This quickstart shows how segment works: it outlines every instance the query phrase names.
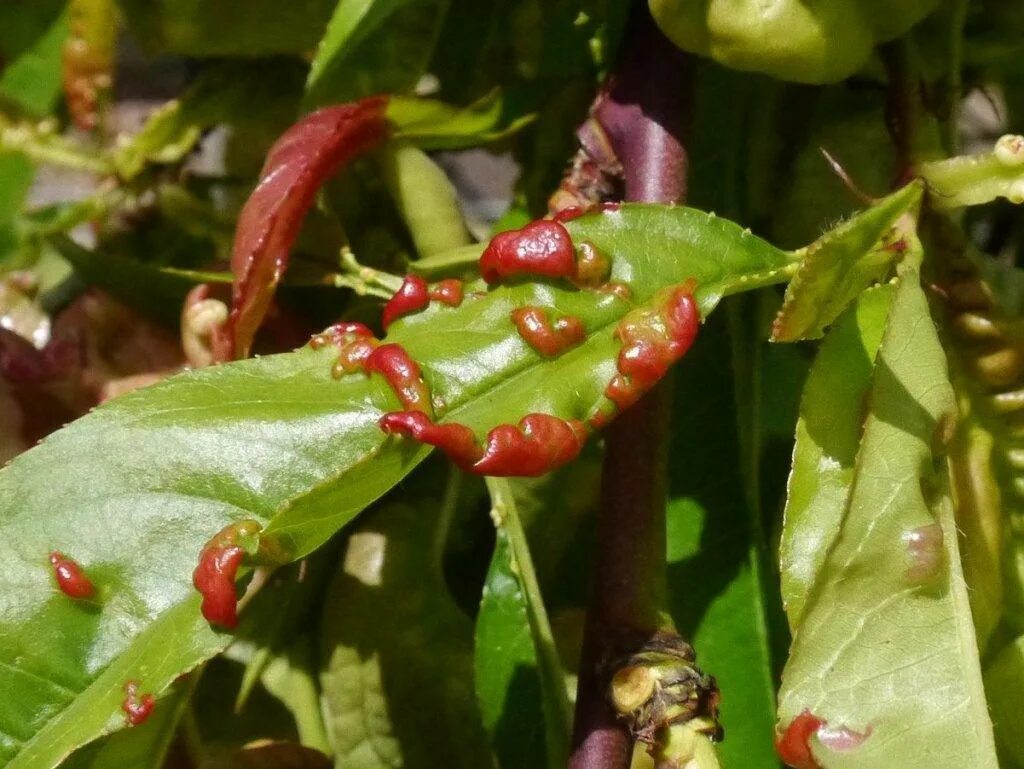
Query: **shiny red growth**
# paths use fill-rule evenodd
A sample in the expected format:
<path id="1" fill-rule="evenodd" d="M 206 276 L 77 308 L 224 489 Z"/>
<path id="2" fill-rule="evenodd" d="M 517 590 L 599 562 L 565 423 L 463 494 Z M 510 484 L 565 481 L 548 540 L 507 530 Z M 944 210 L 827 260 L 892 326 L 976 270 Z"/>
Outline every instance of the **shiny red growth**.
<path id="1" fill-rule="evenodd" d="M 617 361 L 618 371 L 605 390 L 605 395 L 621 409 L 627 408 L 664 376 L 670 365 L 683 356 L 695 340 L 699 327 L 699 311 L 692 293 L 692 283 L 688 283 L 658 293 L 652 306 L 642 307 L 627 314 L 618 325 L 615 336 L 623 342 Z"/>
<path id="2" fill-rule="evenodd" d="M 363 366 L 366 373 L 378 373 L 384 377 L 406 410 L 432 414 L 432 403 L 429 389 L 423 379 L 419 366 L 399 344 L 389 343 L 376 347 L 367 357 Z"/>
<path id="3" fill-rule="evenodd" d="M 511 318 L 517 329 L 519 334 L 532 348 L 545 357 L 555 357 L 568 348 L 585 340 L 585 330 L 581 321 L 573 316 L 564 316 L 552 323 L 548 311 L 539 307 L 527 306 L 514 310 L 511 314 Z"/>
<path id="4" fill-rule="evenodd" d="M 482 458 L 473 465 L 472 471 L 481 475 L 502 476 L 539 476 L 551 471 L 576 458 L 582 449 L 587 437 L 587 431 L 583 423 L 576 420 L 567 421 L 554 416 L 543 414 L 530 414 L 521 419 L 518 426 L 500 425 L 489 431 Z"/>
<path id="5" fill-rule="evenodd" d="M 586 213 L 583 207 L 574 205 L 561 209 L 552 215 L 552 220 L 559 222 L 567 222 L 578 218 Z"/>
<path id="6" fill-rule="evenodd" d="M 402 285 L 388 301 L 383 308 L 382 325 L 386 329 L 396 320 L 400 317 L 420 311 L 428 306 L 430 298 L 427 282 L 423 278 L 413 275 L 407 275 L 404 279 Z"/>
<path id="7" fill-rule="evenodd" d="M 467 426 L 456 423 L 436 424 L 425 414 L 414 412 L 395 412 L 383 415 L 379 425 L 385 433 L 404 435 L 439 448 L 457 465 L 465 471 L 481 475 L 504 476 L 540 476 L 557 468 L 578 456 L 588 436 L 584 424 L 576 420 L 568 421 L 547 414 L 528 414 L 517 425 L 500 425 L 489 431 L 483 448 L 478 445 L 472 432 Z"/>
<path id="8" fill-rule="evenodd" d="M 313 350 L 332 345 L 338 348 L 339 356 L 331 371 L 333 377 L 338 378 L 344 374 L 362 370 L 366 361 L 378 344 L 371 330 L 364 324 L 357 322 L 340 322 L 333 325 L 311 338 L 309 343 Z"/>
<path id="9" fill-rule="evenodd" d="M 49 560 L 53 567 L 54 573 L 59 587 L 62 592 L 72 598 L 83 599 L 91 597 L 95 591 L 93 583 L 86 577 L 81 568 L 74 560 L 68 558 L 58 551 L 50 552 Z"/>
<path id="10" fill-rule="evenodd" d="M 388 434 L 402 435 L 439 448 L 457 465 L 464 470 L 470 470 L 482 453 L 473 433 L 467 426 L 458 423 L 436 424 L 428 415 L 421 412 L 406 411 L 388 413 L 383 416 L 379 423 L 382 430 Z"/>
<path id="11" fill-rule="evenodd" d="M 321 184 L 351 159 L 377 146 L 388 136 L 388 125 L 386 117 L 387 96 L 372 96 L 353 103 L 325 108 L 311 113 L 286 131 L 269 151 L 257 185 L 240 214 L 231 259 L 233 273 L 232 308 L 228 323 L 231 339 L 230 356 L 238 358 L 248 354 L 253 338 L 269 307 L 275 289 L 288 264 L 291 248 L 298 235 L 303 218 L 311 206 Z"/>
<path id="12" fill-rule="evenodd" d="M 778 755 L 785 764 L 793 769 L 820 769 L 820 765 L 816 761 L 811 750 L 810 739 L 825 722 L 808 711 L 804 710 L 790 722 L 781 735 L 777 733 L 775 745 Z"/>
<path id="13" fill-rule="evenodd" d="M 212 537 L 200 553 L 197 566 L 193 573 L 193 584 L 203 597 L 201 610 L 204 617 L 212 624 L 231 629 L 238 624 L 235 579 L 245 554 L 245 549 L 237 543 L 240 537 L 253 535 L 259 531 L 259 524 L 253 521 L 244 521 L 227 526 Z"/>
<path id="14" fill-rule="evenodd" d="M 561 223 L 551 220 L 539 220 L 528 224 L 519 230 L 500 233 L 493 238 L 481 256 L 479 264 L 482 277 L 490 285 L 508 278 L 523 276 L 536 276 L 548 278 L 570 278 L 574 276 L 576 267 L 574 247 L 569 233 Z"/>
<path id="15" fill-rule="evenodd" d="M 453 278 L 449 278 L 439 282 L 429 290 L 429 295 L 430 299 L 436 301 L 455 307 L 459 306 L 463 299 L 464 286 L 461 280 Z"/>
<path id="16" fill-rule="evenodd" d="M 602 203 L 598 205 L 598 210 L 603 213 L 617 212 L 621 208 L 621 203 L 614 201 L 607 201 Z"/>
<path id="17" fill-rule="evenodd" d="M 815 737 L 824 748 L 836 752 L 847 752 L 857 749 L 871 734 L 873 729 L 869 726 L 863 733 L 856 732 L 844 726 L 834 727 L 805 709 L 790 723 L 782 733 L 776 735 L 776 750 L 783 762 L 794 769 L 822 769 L 813 754 L 810 743 L 811 737 Z"/>
<path id="18" fill-rule="evenodd" d="M 148 693 L 140 695 L 138 691 L 138 683 L 134 681 L 127 681 L 124 688 L 126 695 L 121 706 L 126 715 L 125 721 L 132 726 L 137 726 L 143 723 L 151 714 L 156 702 L 154 695 Z"/>

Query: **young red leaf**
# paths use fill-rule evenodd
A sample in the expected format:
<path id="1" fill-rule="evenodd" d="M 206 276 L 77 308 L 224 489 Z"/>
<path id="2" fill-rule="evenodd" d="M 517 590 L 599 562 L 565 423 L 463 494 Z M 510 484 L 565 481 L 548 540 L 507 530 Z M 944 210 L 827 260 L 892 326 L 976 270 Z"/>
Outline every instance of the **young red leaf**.
<path id="1" fill-rule="evenodd" d="M 322 183 L 356 156 L 374 148 L 386 138 L 389 129 L 385 113 L 387 96 L 374 96 L 352 103 L 322 109 L 312 113 L 286 131 L 270 150 L 255 189 L 241 212 L 237 226 L 231 264 L 235 276 L 232 294 L 232 307 L 227 329 L 232 341 L 225 357 L 241 358 L 248 354 L 254 336 L 269 306 L 275 288 L 287 266 L 290 248 L 298 235 L 302 221 Z"/>

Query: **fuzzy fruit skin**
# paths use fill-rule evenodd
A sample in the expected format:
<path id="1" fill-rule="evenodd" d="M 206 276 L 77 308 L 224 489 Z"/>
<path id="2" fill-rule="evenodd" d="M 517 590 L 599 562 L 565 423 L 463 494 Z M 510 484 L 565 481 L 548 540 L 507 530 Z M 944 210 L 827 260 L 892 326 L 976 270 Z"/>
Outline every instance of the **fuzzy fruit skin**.
<path id="1" fill-rule="evenodd" d="M 708 56 L 729 67 L 765 73 L 781 79 L 807 83 L 836 82 L 854 74 L 866 64 L 876 45 L 900 36 L 935 9 L 938 0 L 747 0 L 649 0 L 650 9 L 659 27 L 677 46 L 692 53 Z"/>

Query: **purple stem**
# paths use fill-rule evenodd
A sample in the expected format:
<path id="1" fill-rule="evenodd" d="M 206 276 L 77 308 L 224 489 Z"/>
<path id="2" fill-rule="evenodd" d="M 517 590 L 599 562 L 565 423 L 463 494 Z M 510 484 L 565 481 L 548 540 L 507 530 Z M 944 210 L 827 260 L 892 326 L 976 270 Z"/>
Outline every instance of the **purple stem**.
<path id="1" fill-rule="evenodd" d="M 665 460 L 672 393 L 664 381 L 608 427 L 601 490 L 595 574 L 583 639 L 570 769 L 626 769 L 630 764 L 633 741 L 609 704 L 608 693 L 613 662 L 642 645 L 658 630 L 665 594 Z M 618 66 L 592 108 L 591 117 L 600 124 L 623 170 L 624 200 L 671 204 L 685 200 L 688 160 L 684 142 L 692 65 L 689 57 L 674 47 L 656 27 L 644 3 L 637 3 Z"/>

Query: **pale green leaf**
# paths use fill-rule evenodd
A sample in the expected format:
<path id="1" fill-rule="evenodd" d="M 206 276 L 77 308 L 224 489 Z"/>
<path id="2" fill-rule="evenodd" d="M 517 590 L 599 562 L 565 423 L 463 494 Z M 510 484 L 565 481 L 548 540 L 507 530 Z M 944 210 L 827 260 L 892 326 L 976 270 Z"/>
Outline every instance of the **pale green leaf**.
<path id="1" fill-rule="evenodd" d="M 805 711 L 825 721 L 832 731 L 818 730 L 808 742 L 819 764 L 828 769 L 958 769 L 965 766 L 994 769 L 998 766 L 981 679 L 980 667 L 944 467 L 931 456 L 938 422 L 955 408 L 944 359 L 917 272 L 908 265 L 899 280 L 875 365 L 863 435 L 857 453 L 852 486 L 839 531 L 808 598 L 794 638 L 779 697 L 779 718 L 784 727 Z M 863 736 L 860 744 L 831 739 L 842 728 Z M 925 548 L 916 557 L 914 542 Z"/>
<path id="2" fill-rule="evenodd" d="M 883 277 L 892 263 L 908 246 L 897 226 L 899 219 L 916 207 L 922 195 L 920 185 L 911 184 L 894 193 L 863 212 L 834 228 L 800 252 L 803 256 L 800 267 L 787 288 L 784 304 L 773 324 L 772 341 L 789 341 L 820 337 L 824 331 L 863 290 Z"/>
<path id="3" fill-rule="evenodd" d="M 870 387 L 875 355 L 881 340 L 892 296 L 891 285 L 865 292 L 837 322 L 821 346 L 804 388 L 796 434 L 780 548 L 782 597 L 792 630 L 797 626 L 808 596 L 840 527 L 854 477 L 854 464 L 863 425 L 865 402 Z"/>

